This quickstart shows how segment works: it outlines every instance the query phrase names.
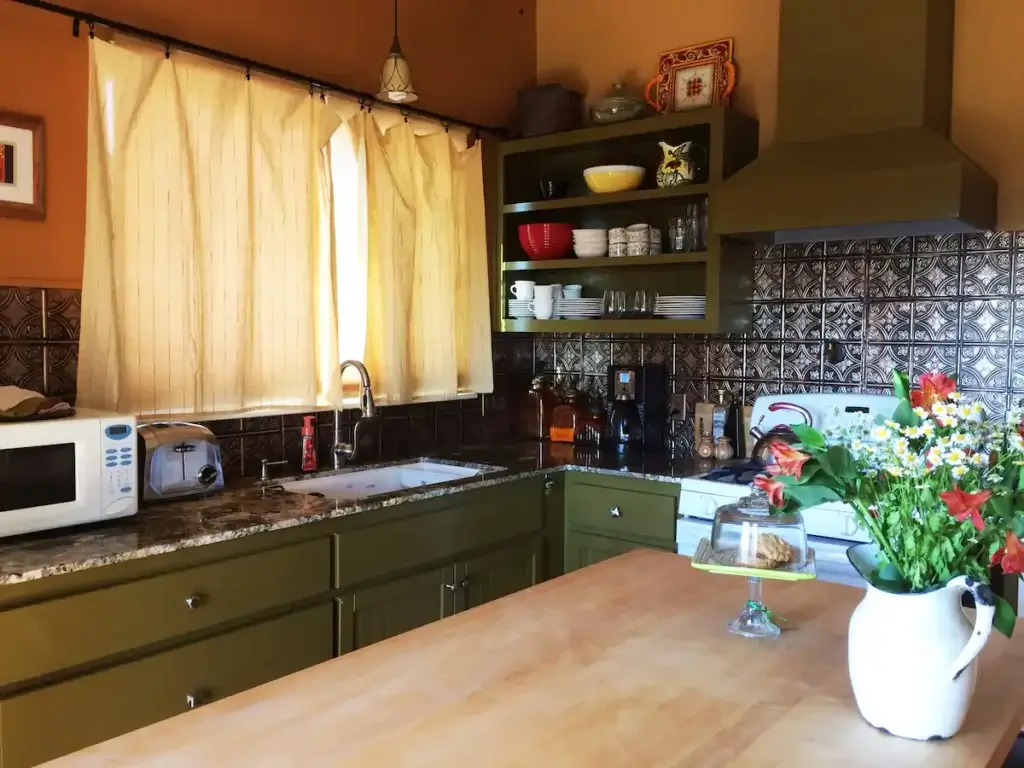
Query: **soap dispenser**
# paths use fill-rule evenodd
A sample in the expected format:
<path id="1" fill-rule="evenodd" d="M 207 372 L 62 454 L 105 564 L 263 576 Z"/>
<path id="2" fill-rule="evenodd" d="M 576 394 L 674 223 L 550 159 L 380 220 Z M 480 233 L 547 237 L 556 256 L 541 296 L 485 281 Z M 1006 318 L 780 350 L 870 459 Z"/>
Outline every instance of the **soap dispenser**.
<path id="1" fill-rule="evenodd" d="M 318 467 L 316 451 L 315 420 L 316 416 L 310 415 L 304 417 L 304 422 L 301 432 L 301 469 L 304 471 L 315 471 Z"/>

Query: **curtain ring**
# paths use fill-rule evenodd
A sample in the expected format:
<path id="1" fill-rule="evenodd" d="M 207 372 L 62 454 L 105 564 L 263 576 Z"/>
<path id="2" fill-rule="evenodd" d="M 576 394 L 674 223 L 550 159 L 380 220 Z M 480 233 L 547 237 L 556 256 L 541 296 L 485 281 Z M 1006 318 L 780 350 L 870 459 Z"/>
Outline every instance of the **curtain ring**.
<path id="1" fill-rule="evenodd" d="M 88 22 L 89 32 L 89 38 L 92 39 L 95 37 L 95 25 L 92 21 Z"/>
<path id="2" fill-rule="evenodd" d="M 80 35 L 80 28 L 81 20 L 76 17 L 73 19 L 73 23 L 72 32 L 74 37 L 78 38 Z"/>
<path id="3" fill-rule="evenodd" d="M 248 66 L 246 66 L 245 71 L 245 77 L 247 81 L 251 81 L 251 68 Z"/>

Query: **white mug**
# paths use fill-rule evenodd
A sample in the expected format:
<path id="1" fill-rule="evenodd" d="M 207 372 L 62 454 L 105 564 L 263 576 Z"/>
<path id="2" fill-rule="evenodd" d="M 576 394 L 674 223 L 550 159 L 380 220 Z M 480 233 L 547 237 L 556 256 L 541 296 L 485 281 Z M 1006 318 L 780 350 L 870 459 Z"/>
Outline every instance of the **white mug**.
<path id="1" fill-rule="evenodd" d="M 540 284 L 534 286 L 534 299 L 538 301 L 553 301 L 556 297 L 555 289 L 560 287 L 553 284 L 551 285 L 538 285 Z"/>
<path id="2" fill-rule="evenodd" d="M 649 241 L 643 241 L 641 242 L 629 242 L 627 245 L 627 256 L 646 256 L 651 254 L 651 245 Z"/>
<path id="3" fill-rule="evenodd" d="M 620 257 L 627 256 L 627 250 L 628 246 L 626 242 L 617 242 L 609 245 L 608 257 Z"/>
<path id="4" fill-rule="evenodd" d="M 534 292 L 535 282 L 531 281 L 515 281 L 513 285 L 510 288 L 511 293 L 519 300 L 529 300 L 534 298 Z"/>
<path id="5" fill-rule="evenodd" d="M 563 286 L 563 297 L 567 299 L 578 299 L 582 297 L 582 285 L 576 284 L 572 284 Z"/>
<path id="6" fill-rule="evenodd" d="M 562 297 L 562 284 L 557 284 L 557 283 L 550 286 L 553 290 L 553 298 L 557 299 Z"/>
<path id="7" fill-rule="evenodd" d="M 535 318 L 539 320 L 546 320 L 552 318 L 554 310 L 554 299 L 549 296 L 542 296 L 538 293 L 528 306 L 533 313 Z"/>

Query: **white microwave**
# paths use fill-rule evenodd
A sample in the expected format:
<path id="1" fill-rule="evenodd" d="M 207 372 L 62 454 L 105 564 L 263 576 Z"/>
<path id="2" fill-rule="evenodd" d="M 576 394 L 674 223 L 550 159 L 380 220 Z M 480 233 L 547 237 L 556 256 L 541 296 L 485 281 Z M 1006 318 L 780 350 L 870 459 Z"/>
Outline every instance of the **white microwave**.
<path id="1" fill-rule="evenodd" d="M 0 537 L 101 521 L 136 514 L 138 507 L 138 449 L 135 417 L 78 408 L 72 417 L 43 420 L 0 423 Z"/>

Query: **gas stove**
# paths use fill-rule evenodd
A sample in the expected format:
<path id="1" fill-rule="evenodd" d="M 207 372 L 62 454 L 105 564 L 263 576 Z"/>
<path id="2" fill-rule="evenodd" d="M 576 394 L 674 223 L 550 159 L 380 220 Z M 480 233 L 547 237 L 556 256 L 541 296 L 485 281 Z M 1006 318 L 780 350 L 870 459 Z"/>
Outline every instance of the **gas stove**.
<path id="1" fill-rule="evenodd" d="M 842 426 L 860 418 L 874 419 L 877 415 L 890 416 L 899 401 L 892 396 L 860 394 L 795 394 L 760 397 L 755 401 L 752 411 L 751 429 L 766 433 L 776 426 L 806 423 L 820 429 Z M 708 538 L 716 510 L 749 494 L 754 476 L 765 468 L 760 461 L 748 460 L 713 469 L 709 472 L 682 480 L 677 535 L 679 553 L 691 556 L 701 538 Z M 815 550 L 819 579 L 863 586 L 863 581 L 846 558 L 846 549 L 854 543 L 868 541 L 868 535 L 859 529 L 852 509 L 841 503 L 828 503 L 805 509 L 802 514 L 809 543 Z"/>

